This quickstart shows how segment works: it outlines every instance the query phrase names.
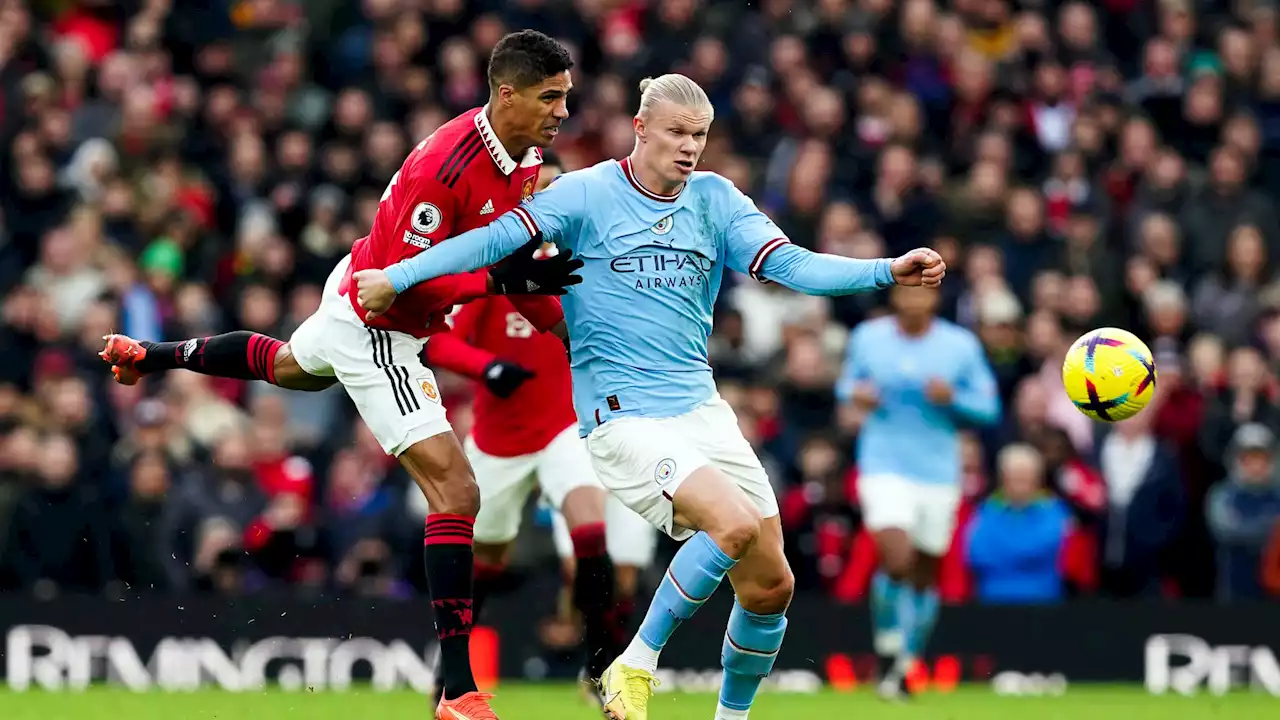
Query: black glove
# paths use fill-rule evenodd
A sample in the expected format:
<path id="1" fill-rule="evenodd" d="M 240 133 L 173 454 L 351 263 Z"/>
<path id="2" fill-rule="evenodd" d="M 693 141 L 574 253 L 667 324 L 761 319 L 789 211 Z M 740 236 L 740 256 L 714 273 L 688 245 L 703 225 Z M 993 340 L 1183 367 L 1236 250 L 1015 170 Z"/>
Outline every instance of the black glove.
<path id="1" fill-rule="evenodd" d="M 540 232 L 524 246 L 491 268 L 490 275 L 494 285 L 494 294 L 503 295 L 533 294 L 540 295 L 565 295 L 567 287 L 582 282 L 581 276 L 572 274 L 585 264 L 579 259 L 574 259 L 572 251 L 565 250 L 549 258 L 535 260 L 534 255 L 544 242 Z"/>
<path id="2" fill-rule="evenodd" d="M 534 373 L 516 364 L 499 360 L 495 360 L 485 367 L 484 378 L 485 385 L 492 394 L 500 398 L 506 398 L 513 394 L 524 382 L 534 377 Z"/>

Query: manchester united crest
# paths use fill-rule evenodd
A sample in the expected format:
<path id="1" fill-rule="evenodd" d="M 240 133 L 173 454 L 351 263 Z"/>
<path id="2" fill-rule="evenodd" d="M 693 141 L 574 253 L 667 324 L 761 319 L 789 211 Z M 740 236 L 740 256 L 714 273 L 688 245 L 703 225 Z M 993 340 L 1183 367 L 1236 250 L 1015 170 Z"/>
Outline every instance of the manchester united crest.
<path id="1" fill-rule="evenodd" d="M 522 202 L 527 201 L 533 196 L 536 178 L 530 177 L 524 181 L 521 192 L 522 196 L 521 198 Z"/>
<path id="2" fill-rule="evenodd" d="M 439 398 L 439 394 L 433 383 L 427 379 L 421 382 L 421 388 L 425 396 L 431 401 L 438 402 Z"/>

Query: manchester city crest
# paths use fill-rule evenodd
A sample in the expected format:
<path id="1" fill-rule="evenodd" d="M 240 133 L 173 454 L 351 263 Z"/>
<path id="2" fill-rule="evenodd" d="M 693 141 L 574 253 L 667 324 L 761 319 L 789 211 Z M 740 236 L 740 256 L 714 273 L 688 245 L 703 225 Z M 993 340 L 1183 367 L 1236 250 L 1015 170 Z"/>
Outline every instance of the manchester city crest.
<path id="1" fill-rule="evenodd" d="M 673 216 L 669 215 L 659 221 L 651 227 L 652 232 L 658 235 L 664 235 L 669 233 L 673 226 Z"/>

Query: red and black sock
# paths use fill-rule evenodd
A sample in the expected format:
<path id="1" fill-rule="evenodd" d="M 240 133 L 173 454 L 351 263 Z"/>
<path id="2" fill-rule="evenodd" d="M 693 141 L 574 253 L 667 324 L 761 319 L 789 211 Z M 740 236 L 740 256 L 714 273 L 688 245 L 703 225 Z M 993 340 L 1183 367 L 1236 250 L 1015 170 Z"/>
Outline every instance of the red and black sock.
<path id="1" fill-rule="evenodd" d="M 452 699 L 477 690 L 471 667 L 469 645 L 474 616 L 472 590 L 474 517 L 447 514 L 431 514 L 427 516 L 424 538 L 425 570 L 431 594 L 437 634 L 441 648 L 441 686 L 446 698 Z"/>
<path id="2" fill-rule="evenodd" d="M 624 647 L 628 642 L 631 635 L 631 624 L 635 613 L 636 605 L 635 598 L 631 596 L 618 599 L 612 613 L 611 629 L 614 634 L 616 647 Z"/>
<path id="3" fill-rule="evenodd" d="M 247 331 L 236 331 L 215 336 L 191 339 L 177 342 L 141 342 L 147 352 L 146 357 L 136 363 L 135 367 L 143 373 L 177 369 L 185 369 L 211 376 L 250 380 L 259 380 L 275 384 L 274 364 L 277 353 L 286 343 L 271 337 Z"/>
<path id="4" fill-rule="evenodd" d="M 491 565 L 475 561 L 474 566 L 473 609 L 472 619 L 475 624 L 479 624 L 481 620 L 481 612 L 485 601 L 501 578 L 505 570 L 504 566 L 496 565 Z"/>
<path id="5" fill-rule="evenodd" d="M 587 672 L 591 678 L 599 678 L 615 657 L 617 649 L 611 616 L 613 609 L 614 570 L 606 548 L 605 525 L 600 522 L 574 528 L 571 533 L 577 567 L 573 587 L 573 603 L 582 614 L 587 648 Z"/>

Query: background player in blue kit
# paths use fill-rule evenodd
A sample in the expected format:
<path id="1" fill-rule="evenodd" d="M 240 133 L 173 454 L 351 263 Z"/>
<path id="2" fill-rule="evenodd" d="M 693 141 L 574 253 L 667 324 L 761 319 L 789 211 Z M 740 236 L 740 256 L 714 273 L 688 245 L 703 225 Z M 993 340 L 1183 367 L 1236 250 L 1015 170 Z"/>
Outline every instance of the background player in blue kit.
<path id="1" fill-rule="evenodd" d="M 608 713 L 616 720 L 645 720 L 659 654 L 680 622 L 690 617 L 728 575 L 737 596 L 721 652 L 725 671 L 716 720 L 746 719 L 760 681 L 772 668 L 786 628 L 794 579 L 784 557 L 777 502 L 763 467 L 742 434 L 734 412 L 717 393 L 706 355 L 714 305 L 726 268 L 810 294 L 842 295 L 900 284 L 938 286 L 946 271 L 939 255 L 928 249 L 915 250 L 897 259 L 861 260 L 816 254 L 791 244 L 780 230 L 723 176 L 694 171 L 705 146 L 713 112 L 704 90 L 683 75 L 665 75 L 641 84 L 642 99 L 634 123 L 637 146 L 630 157 L 561 176 L 546 190 L 482 230 L 452 239 L 410 261 L 357 276 L 361 306 L 375 312 L 389 308 L 397 293 L 435 276 L 491 265 L 542 235 L 583 259 L 582 283 L 571 288 L 563 304 L 571 338 L 575 407 L 598 477 L 628 506 L 676 539 L 689 539 L 674 558 L 635 639 L 600 679 Z"/>
<path id="2" fill-rule="evenodd" d="M 837 394 L 842 401 L 853 404 L 860 423 L 857 452 L 859 496 L 865 526 L 876 538 L 881 570 L 873 580 L 871 594 L 874 646 L 881 659 L 881 694 L 895 697 L 906 692 L 905 674 L 911 662 L 920 656 L 940 609 L 936 587 L 938 567 L 951 542 L 960 499 L 961 429 L 997 423 L 1001 411 L 997 386 L 979 340 L 968 330 L 934 316 L 939 294 L 918 288 L 897 287 L 890 293 L 895 314 L 862 323 L 852 333 Z"/>

